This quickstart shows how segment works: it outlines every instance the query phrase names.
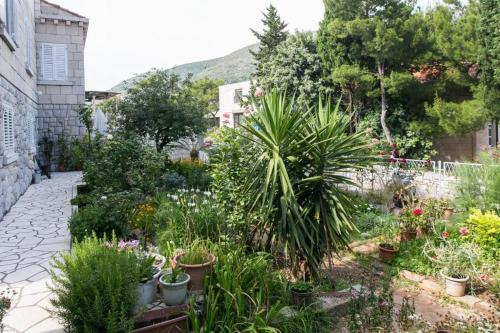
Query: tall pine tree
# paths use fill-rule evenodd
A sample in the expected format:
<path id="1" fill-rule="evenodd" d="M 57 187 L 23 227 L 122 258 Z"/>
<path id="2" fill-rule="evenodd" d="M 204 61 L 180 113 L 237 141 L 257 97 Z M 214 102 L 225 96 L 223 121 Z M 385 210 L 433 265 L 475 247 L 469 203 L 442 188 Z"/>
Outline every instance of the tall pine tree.
<path id="1" fill-rule="evenodd" d="M 264 76 L 266 71 L 265 69 L 265 65 L 276 51 L 278 46 L 287 39 L 288 33 L 286 30 L 287 24 L 281 20 L 276 8 L 271 4 L 267 9 L 266 13 L 263 13 L 264 17 L 262 21 L 264 28 L 261 34 L 255 30 L 251 29 L 252 33 L 256 36 L 260 43 L 258 51 L 251 51 L 255 61 L 255 65 L 256 69 L 254 73 L 253 77 L 258 83 L 260 78 Z"/>

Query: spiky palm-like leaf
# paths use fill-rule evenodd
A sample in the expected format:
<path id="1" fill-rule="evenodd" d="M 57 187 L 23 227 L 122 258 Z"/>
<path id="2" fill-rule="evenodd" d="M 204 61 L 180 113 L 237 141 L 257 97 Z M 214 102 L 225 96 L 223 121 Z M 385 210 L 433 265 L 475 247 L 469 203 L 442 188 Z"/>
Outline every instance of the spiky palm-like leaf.
<path id="1" fill-rule="evenodd" d="M 244 135 L 255 142 L 259 148 L 246 187 L 247 194 L 254 198 L 251 209 L 262 208 L 268 213 L 268 218 L 263 220 L 259 226 L 268 241 L 268 245 L 281 244 L 287 248 L 295 265 L 304 260 L 309 271 L 313 274 L 317 273 L 325 254 L 331 251 L 337 251 L 347 244 L 349 235 L 355 228 L 351 220 L 353 211 L 352 198 L 342 187 L 353 183 L 342 172 L 358 169 L 366 166 L 373 159 L 367 155 L 366 133 L 348 134 L 349 118 L 338 112 L 338 105 L 333 109 L 329 101 L 323 105 L 320 101 L 315 109 L 298 110 L 293 100 L 273 91 L 265 96 L 259 104 L 258 111 L 242 126 L 245 130 Z"/>

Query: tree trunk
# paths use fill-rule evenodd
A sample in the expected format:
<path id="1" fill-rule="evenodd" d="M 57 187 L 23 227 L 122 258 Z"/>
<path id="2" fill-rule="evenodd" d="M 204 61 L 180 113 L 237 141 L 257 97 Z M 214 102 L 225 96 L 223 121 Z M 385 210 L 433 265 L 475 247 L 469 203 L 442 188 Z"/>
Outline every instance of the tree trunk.
<path id="1" fill-rule="evenodd" d="M 384 64 L 379 62 L 378 65 L 378 71 L 380 83 L 381 101 L 381 114 L 380 119 L 382 128 L 385 136 L 389 144 L 392 145 L 393 141 L 390 131 L 387 125 L 386 120 L 388 108 L 387 103 L 387 99 L 384 82 L 385 72 Z"/>

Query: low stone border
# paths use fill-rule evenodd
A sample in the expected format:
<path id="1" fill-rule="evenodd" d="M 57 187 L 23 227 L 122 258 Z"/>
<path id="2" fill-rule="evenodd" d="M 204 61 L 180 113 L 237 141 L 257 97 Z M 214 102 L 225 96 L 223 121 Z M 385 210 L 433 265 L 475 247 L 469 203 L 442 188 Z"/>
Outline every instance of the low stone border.
<path id="1" fill-rule="evenodd" d="M 400 277 L 417 283 L 419 288 L 430 292 L 436 294 L 446 294 L 445 290 L 439 282 L 434 278 L 422 275 L 406 270 L 402 270 L 400 273 Z M 494 305 L 477 297 L 470 295 L 466 295 L 462 297 L 457 297 L 446 295 L 451 299 L 455 301 L 463 304 L 467 306 L 471 309 L 477 310 L 483 314 L 488 315 L 497 312 Z"/>

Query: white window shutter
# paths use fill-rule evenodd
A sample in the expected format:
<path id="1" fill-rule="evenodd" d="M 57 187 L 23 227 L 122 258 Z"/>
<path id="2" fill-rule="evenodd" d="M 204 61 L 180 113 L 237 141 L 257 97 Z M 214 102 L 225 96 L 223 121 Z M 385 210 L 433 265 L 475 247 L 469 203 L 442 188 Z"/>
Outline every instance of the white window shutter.
<path id="1" fill-rule="evenodd" d="M 42 74 L 43 80 L 53 80 L 55 79 L 54 74 L 54 49 L 53 44 L 52 44 L 45 43 L 41 45 L 41 50 L 42 56 L 41 54 L 42 62 Z"/>
<path id="2" fill-rule="evenodd" d="M 54 56 L 55 72 L 55 80 L 59 80 L 64 81 L 67 79 L 67 48 L 65 44 L 55 44 L 54 46 L 54 50 L 55 58 Z"/>
<path id="3" fill-rule="evenodd" d="M 15 150 L 14 128 L 13 109 L 10 105 L 4 104 L 3 124 L 4 134 L 4 152 L 14 152 Z"/>
<path id="4" fill-rule="evenodd" d="M 16 30 L 17 26 L 16 17 L 16 1 L 14 0 L 5 0 L 7 1 L 6 8 L 6 13 L 7 19 L 6 17 L 7 30 L 8 32 L 11 36 L 13 40 L 17 42 Z"/>
<path id="5" fill-rule="evenodd" d="M 0 22 L 1 20 L 3 24 L 6 24 L 7 12 L 6 13 L 7 9 L 6 2 L 8 0 L 0 0 Z"/>
<path id="6" fill-rule="evenodd" d="M 25 44 L 26 50 L 26 65 L 31 68 L 32 49 L 31 51 L 32 46 L 32 42 L 31 37 L 32 36 L 29 22 L 28 18 L 25 18 L 24 25 L 25 30 L 26 46 Z"/>

